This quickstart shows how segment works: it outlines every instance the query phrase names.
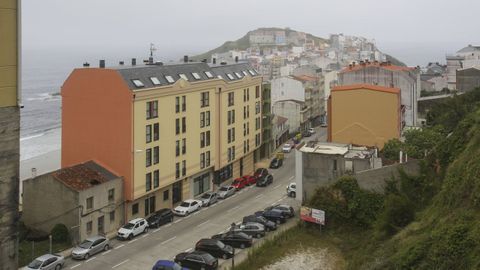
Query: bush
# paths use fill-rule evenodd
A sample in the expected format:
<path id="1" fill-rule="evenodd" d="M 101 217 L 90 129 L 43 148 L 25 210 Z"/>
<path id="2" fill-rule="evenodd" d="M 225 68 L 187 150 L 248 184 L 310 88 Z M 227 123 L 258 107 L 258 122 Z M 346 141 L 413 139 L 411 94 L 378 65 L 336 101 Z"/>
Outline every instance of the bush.
<path id="1" fill-rule="evenodd" d="M 40 230 L 34 229 L 30 229 L 27 235 L 26 236 L 26 240 L 31 241 L 43 241 L 48 239 L 49 238 L 49 234 L 46 232 Z"/>
<path id="2" fill-rule="evenodd" d="M 401 151 L 403 147 L 403 143 L 397 139 L 390 139 L 390 140 L 386 142 L 382 151 L 385 158 L 391 160 L 398 160 L 400 149 Z"/>
<path id="3" fill-rule="evenodd" d="M 56 224 L 51 231 L 52 239 L 53 241 L 58 243 L 65 242 L 69 241 L 69 235 L 68 228 L 63 224 Z"/>
<path id="4" fill-rule="evenodd" d="M 414 205 L 406 197 L 399 195 L 393 194 L 389 194 L 385 200 L 384 208 L 377 221 L 376 226 L 378 231 L 388 236 L 390 236 L 394 234 L 402 228 L 409 224 L 414 218 Z"/>

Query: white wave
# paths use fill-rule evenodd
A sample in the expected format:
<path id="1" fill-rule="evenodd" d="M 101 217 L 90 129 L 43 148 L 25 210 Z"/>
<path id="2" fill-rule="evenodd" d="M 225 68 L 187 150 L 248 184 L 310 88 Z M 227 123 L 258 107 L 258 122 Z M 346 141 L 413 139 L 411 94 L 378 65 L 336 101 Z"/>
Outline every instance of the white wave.
<path id="1" fill-rule="evenodd" d="M 35 97 L 31 97 L 25 99 L 28 101 L 53 101 L 60 100 L 61 96 L 60 94 L 56 93 L 41 93 L 39 95 L 38 93 Z"/>
<path id="2" fill-rule="evenodd" d="M 37 134 L 25 137 L 20 138 L 20 141 L 30 140 L 31 139 L 43 136 L 46 134 L 44 133 L 39 133 L 41 134 Z"/>

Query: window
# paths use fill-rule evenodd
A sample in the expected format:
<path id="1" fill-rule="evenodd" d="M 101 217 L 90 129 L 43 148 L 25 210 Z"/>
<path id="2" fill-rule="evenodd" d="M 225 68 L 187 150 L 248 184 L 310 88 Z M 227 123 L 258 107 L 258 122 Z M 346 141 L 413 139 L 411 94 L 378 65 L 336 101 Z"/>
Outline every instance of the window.
<path id="1" fill-rule="evenodd" d="M 201 148 L 205 147 L 205 132 L 201 132 L 200 135 L 200 146 Z"/>
<path id="2" fill-rule="evenodd" d="M 208 167 L 210 166 L 210 151 L 207 151 L 205 157 L 206 161 L 205 159 L 205 166 Z"/>
<path id="3" fill-rule="evenodd" d="M 227 150 L 227 159 L 229 163 L 232 159 L 231 158 L 231 150 L 230 146 Z"/>
<path id="4" fill-rule="evenodd" d="M 243 133 L 245 137 L 247 134 L 246 122 L 245 124 L 244 122 L 243 127 Z"/>
<path id="5" fill-rule="evenodd" d="M 244 106 L 243 109 L 243 118 L 246 119 L 247 117 L 247 106 Z"/>
<path id="6" fill-rule="evenodd" d="M 249 134 L 249 122 L 245 123 L 248 124 L 246 126 L 247 130 L 246 131 L 248 136 Z"/>
<path id="7" fill-rule="evenodd" d="M 151 125 L 147 125 L 146 128 L 146 143 L 150 143 L 152 140 L 152 127 Z"/>
<path id="8" fill-rule="evenodd" d="M 150 119 L 158 117 L 158 101 L 151 101 L 146 103 L 146 119 Z"/>
<path id="9" fill-rule="evenodd" d="M 227 143 L 231 143 L 232 141 L 232 131 L 233 130 L 229 129 L 227 131 Z"/>
<path id="10" fill-rule="evenodd" d="M 175 97 L 175 112 L 178 113 L 180 112 L 180 97 Z"/>
<path id="11" fill-rule="evenodd" d="M 176 168 L 175 172 L 176 178 L 179 178 L 180 176 L 180 163 L 177 162 L 176 164 Z"/>
<path id="12" fill-rule="evenodd" d="M 249 75 L 248 74 L 246 71 L 242 71 L 242 72 L 244 75 L 245 76 Z"/>
<path id="13" fill-rule="evenodd" d="M 93 228 L 91 227 L 93 227 L 92 224 L 93 224 L 92 221 L 90 221 L 86 223 L 86 230 L 87 234 L 90 234 L 91 233 Z"/>
<path id="14" fill-rule="evenodd" d="M 250 90 L 248 87 L 246 91 L 247 95 L 247 101 L 249 101 L 249 91 L 250 93 L 249 89 Z"/>
<path id="15" fill-rule="evenodd" d="M 176 140 L 175 152 L 177 157 L 180 155 L 180 141 L 178 140 Z"/>
<path id="16" fill-rule="evenodd" d="M 169 190 L 165 190 L 163 193 L 163 199 L 164 201 L 169 200 Z"/>
<path id="17" fill-rule="evenodd" d="M 161 83 L 157 77 L 150 77 L 151 82 L 155 85 L 160 85 Z"/>
<path id="18" fill-rule="evenodd" d="M 195 72 L 191 73 L 193 77 L 197 80 L 200 80 L 201 78 L 199 74 Z"/>
<path id="19" fill-rule="evenodd" d="M 187 81 L 188 81 L 188 77 L 184 74 L 179 74 L 179 77 Z"/>
<path id="20" fill-rule="evenodd" d="M 260 96 L 260 87 L 258 86 L 256 86 L 255 91 L 255 98 L 259 98 Z"/>
<path id="21" fill-rule="evenodd" d="M 236 141 L 235 140 L 235 128 L 232 128 L 232 142 Z"/>
<path id="22" fill-rule="evenodd" d="M 256 147 L 260 146 L 261 141 L 261 137 L 260 134 L 256 134 L 255 137 L 255 143 Z"/>
<path id="23" fill-rule="evenodd" d="M 159 139 L 159 123 L 155 123 L 153 126 L 153 139 L 154 141 L 158 141 Z"/>
<path id="24" fill-rule="evenodd" d="M 206 131 L 205 142 L 205 146 L 210 146 L 210 131 Z"/>
<path id="25" fill-rule="evenodd" d="M 210 174 L 208 173 L 206 173 L 198 177 L 194 178 L 193 184 L 194 196 L 197 196 L 209 190 L 210 188 Z"/>
<path id="26" fill-rule="evenodd" d="M 174 83 L 175 81 L 172 76 L 167 75 L 166 77 L 165 75 L 165 79 L 166 79 L 168 83 Z"/>
<path id="27" fill-rule="evenodd" d="M 234 92 L 230 92 L 229 94 L 228 92 L 228 106 L 233 106 L 234 104 Z"/>
<path id="28" fill-rule="evenodd" d="M 108 201 L 110 202 L 115 200 L 115 189 L 109 189 L 108 192 Z"/>
<path id="29" fill-rule="evenodd" d="M 205 126 L 210 126 L 210 111 L 206 111 L 205 114 L 206 115 L 205 118 Z"/>
<path id="30" fill-rule="evenodd" d="M 243 153 L 246 154 L 247 153 L 247 149 L 245 148 L 247 148 L 247 144 L 245 140 L 244 142 Z"/>
<path id="31" fill-rule="evenodd" d="M 337 160 L 333 160 L 333 170 L 336 171 L 337 169 Z"/>
<path id="32" fill-rule="evenodd" d="M 182 155 L 185 154 L 186 154 L 186 138 L 183 138 L 182 141 Z"/>
<path id="33" fill-rule="evenodd" d="M 200 156 L 200 169 L 206 168 L 205 167 L 205 153 L 201 153 Z"/>
<path id="34" fill-rule="evenodd" d="M 182 96 L 182 112 L 185 112 L 186 110 L 186 96 Z"/>
<path id="35" fill-rule="evenodd" d="M 213 78 L 213 76 L 211 72 L 210 71 L 206 71 L 204 72 L 207 77 L 209 78 Z"/>
<path id="36" fill-rule="evenodd" d="M 236 159 L 235 158 L 235 146 L 232 146 L 232 160 Z"/>
<path id="37" fill-rule="evenodd" d="M 186 165 L 186 160 L 183 160 L 182 163 L 182 176 L 186 176 L 186 168 L 187 170 Z"/>
<path id="38" fill-rule="evenodd" d="M 201 107 L 205 107 L 209 106 L 209 92 L 202 92 L 201 95 Z"/>
<path id="39" fill-rule="evenodd" d="M 111 211 L 109 214 L 110 220 L 110 222 L 114 222 L 115 218 L 115 211 Z"/>
<path id="40" fill-rule="evenodd" d="M 256 125 L 256 130 L 260 129 L 260 125 L 261 127 L 260 122 L 260 117 L 257 117 L 256 119 L 256 123 L 255 127 Z"/>
<path id="41" fill-rule="evenodd" d="M 247 118 L 249 117 L 249 106 L 248 105 L 246 106 Z"/>
<path id="42" fill-rule="evenodd" d="M 241 79 L 242 77 L 240 73 L 236 72 L 235 71 L 235 76 L 236 74 L 237 78 Z"/>
<path id="43" fill-rule="evenodd" d="M 226 74 L 230 80 L 234 80 L 235 79 L 232 74 L 228 73 Z"/>
<path id="44" fill-rule="evenodd" d="M 243 89 L 243 101 L 246 102 L 247 100 L 247 98 L 246 89 Z"/>
<path id="45" fill-rule="evenodd" d="M 138 79 L 133 79 L 132 81 L 137 88 L 139 88 L 144 87 L 144 86 L 143 82 Z"/>
<path id="46" fill-rule="evenodd" d="M 159 162 L 159 147 L 157 146 L 153 148 L 153 164 L 158 164 Z"/>
<path id="47" fill-rule="evenodd" d="M 134 215 L 138 214 L 139 210 L 139 205 L 140 204 L 136 203 L 132 205 L 132 215 Z"/>
<path id="48" fill-rule="evenodd" d="M 255 72 L 252 70 L 248 70 L 251 75 L 254 76 L 255 76 Z"/>
<path id="49" fill-rule="evenodd" d="M 155 170 L 153 174 L 153 184 L 154 188 L 158 188 L 159 186 L 159 170 Z"/>
<path id="50" fill-rule="evenodd" d="M 147 149 L 146 150 L 146 167 L 148 167 L 152 165 L 152 152 L 151 148 Z"/>
<path id="51" fill-rule="evenodd" d="M 222 79 L 224 78 L 220 75 L 218 75 L 217 77 L 218 79 Z"/>
<path id="52" fill-rule="evenodd" d="M 185 133 L 186 131 L 186 118 L 184 117 L 182 117 L 182 133 Z"/>
<path id="53" fill-rule="evenodd" d="M 146 176 L 146 190 L 147 192 L 151 190 L 152 188 L 152 173 L 147 173 Z"/>
<path id="54" fill-rule="evenodd" d="M 205 125 L 205 112 L 201 112 L 200 115 L 200 126 L 202 129 Z"/>
<path id="55" fill-rule="evenodd" d="M 92 209 L 93 207 L 93 197 L 90 197 L 86 199 L 86 206 L 87 210 Z"/>
<path id="56" fill-rule="evenodd" d="M 180 120 L 181 119 L 177 118 L 175 124 L 175 129 L 176 135 L 180 134 Z"/>
<path id="57" fill-rule="evenodd" d="M 260 107 L 260 102 L 256 102 L 255 105 L 255 113 L 258 114 L 259 114 L 261 110 Z"/>

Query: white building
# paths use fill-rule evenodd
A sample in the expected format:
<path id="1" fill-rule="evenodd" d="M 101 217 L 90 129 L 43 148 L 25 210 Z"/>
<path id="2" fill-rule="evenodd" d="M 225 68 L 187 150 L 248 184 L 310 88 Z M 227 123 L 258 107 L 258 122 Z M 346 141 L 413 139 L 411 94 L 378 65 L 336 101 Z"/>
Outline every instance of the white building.
<path id="1" fill-rule="evenodd" d="M 282 100 L 274 103 L 272 111 L 274 114 L 288 119 L 287 122 L 290 132 L 301 131 L 305 130 L 310 127 L 310 120 L 309 122 L 310 114 L 310 108 L 306 106 L 304 102 L 296 100 Z"/>
<path id="2" fill-rule="evenodd" d="M 273 105 L 276 101 L 286 100 L 295 100 L 305 102 L 305 89 L 301 81 L 295 79 L 292 77 L 288 76 L 286 77 L 282 77 L 271 80 L 271 101 Z"/>

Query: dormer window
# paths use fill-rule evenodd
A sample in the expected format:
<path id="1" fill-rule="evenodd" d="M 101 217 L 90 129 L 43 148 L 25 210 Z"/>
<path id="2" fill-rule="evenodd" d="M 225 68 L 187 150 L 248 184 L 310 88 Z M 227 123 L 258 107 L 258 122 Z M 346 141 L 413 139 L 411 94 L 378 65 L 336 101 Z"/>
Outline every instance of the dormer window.
<path id="1" fill-rule="evenodd" d="M 143 82 L 138 79 L 133 79 L 132 81 L 134 85 L 138 88 L 144 87 L 144 86 Z"/>

